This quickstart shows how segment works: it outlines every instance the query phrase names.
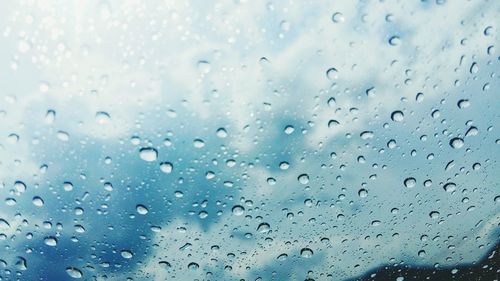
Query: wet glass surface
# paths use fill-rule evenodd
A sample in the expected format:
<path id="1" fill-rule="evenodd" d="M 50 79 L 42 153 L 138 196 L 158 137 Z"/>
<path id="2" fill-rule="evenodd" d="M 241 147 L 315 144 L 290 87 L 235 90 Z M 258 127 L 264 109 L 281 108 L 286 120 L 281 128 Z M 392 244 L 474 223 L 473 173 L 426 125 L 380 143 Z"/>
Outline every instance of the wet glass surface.
<path id="1" fill-rule="evenodd" d="M 488 280 L 499 280 L 498 244 L 500 232 L 500 134 L 498 1 L 243 1 L 35 1 L 1 2 L 0 8 L 0 280 Z"/>

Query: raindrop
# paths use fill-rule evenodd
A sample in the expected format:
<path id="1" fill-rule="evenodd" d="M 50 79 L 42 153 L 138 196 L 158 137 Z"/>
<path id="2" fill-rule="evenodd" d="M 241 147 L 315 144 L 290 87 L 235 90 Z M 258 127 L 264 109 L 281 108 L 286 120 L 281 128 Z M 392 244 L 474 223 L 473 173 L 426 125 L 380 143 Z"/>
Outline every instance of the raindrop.
<path id="1" fill-rule="evenodd" d="M 36 197 L 33 197 L 32 202 L 35 206 L 40 207 L 42 207 L 44 204 L 44 202 L 42 198 L 38 196 L 34 196 Z"/>
<path id="2" fill-rule="evenodd" d="M 411 177 L 404 179 L 404 183 L 405 187 L 409 188 L 413 188 L 416 184 L 416 179 L 412 177 Z"/>
<path id="3" fill-rule="evenodd" d="M 196 263 L 194 262 L 192 262 L 188 264 L 188 269 L 193 270 L 197 270 L 199 267 L 200 266 Z"/>
<path id="4" fill-rule="evenodd" d="M 229 135 L 228 134 L 225 128 L 220 128 L 218 129 L 217 129 L 216 133 L 217 137 L 221 138 L 225 138 Z"/>
<path id="5" fill-rule="evenodd" d="M 64 131 L 58 131 L 57 134 L 57 138 L 62 141 L 66 142 L 69 141 L 69 137 L 70 137 L 68 133 Z"/>
<path id="6" fill-rule="evenodd" d="M 365 140 L 370 139 L 372 139 L 374 137 L 374 133 L 371 131 L 362 131 L 360 135 L 361 139 Z"/>
<path id="7" fill-rule="evenodd" d="M 122 250 L 121 252 L 121 256 L 126 259 L 131 259 L 133 257 L 133 253 L 131 251 L 127 250 Z"/>
<path id="8" fill-rule="evenodd" d="M 308 174 L 302 174 L 298 176 L 298 180 L 301 184 L 305 184 L 304 185 L 309 183 L 309 178 Z"/>
<path id="9" fill-rule="evenodd" d="M 334 23 L 341 23 L 345 21 L 345 19 L 342 13 L 338 12 L 335 12 L 332 16 L 331 18 Z"/>
<path id="10" fill-rule="evenodd" d="M 146 215 L 148 212 L 149 210 L 143 205 L 139 204 L 136 206 L 136 210 L 138 214 L 142 215 Z"/>
<path id="11" fill-rule="evenodd" d="M 257 228 L 257 231 L 261 233 L 266 234 L 270 232 L 270 226 L 269 224 L 264 222 L 265 223 L 260 223 Z"/>
<path id="12" fill-rule="evenodd" d="M 452 182 L 448 182 L 450 183 L 446 183 L 443 187 L 445 191 L 450 193 L 455 191 L 456 189 L 456 184 Z"/>
<path id="13" fill-rule="evenodd" d="M 367 197 L 368 193 L 369 192 L 365 189 L 360 189 L 358 192 L 359 197 L 363 198 Z"/>
<path id="14" fill-rule="evenodd" d="M 27 188 L 25 183 L 21 181 L 17 181 L 14 183 L 14 187 L 17 192 L 22 193 L 26 191 L 26 187 Z"/>
<path id="15" fill-rule="evenodd" d="M 429 213 L 430 218 L 435 219 L 437 219 L 439 217 L 440 213 L 436 211 L 433 211 Z"/>
<path id="16" fill-rule="evenodd" d="M 145 147 L 147 148 L 141 148 L 139 151 L 139 155 L 142 160 L 149 162 L 154 161 L 157 159 L 158 155 L 158 153 L 156 149 L 149 147 Z"/>
<path id="17" fill-rule="evenodd" d="M 105 124 L 109 122 L 110 120 L 110 116 L 107 112 L 101 111 L 97 112 L 96 111 L 95 118 L 96 122 L 99 124 Z"/>
<path id="18" fill-rule="evenodd" d="M 398 36 L 393 36 L 391 37 L 390 37 L 388 41 L 391 46 L 396 46 L 400 45 L 401 41 L 400 37 Z"/>
<path id="19" fill-rule="evenodd" d="M 392 121 L 397 122 L 402 122 L 404 118 L 404 116 L 403 112 L 398 110 L 399 111 L 396 111 L 392 112 L 391 117 Z"/>
<path id="20" fill-rule="evenodd" d="M 313 255 L 314 254 L 312 250 L 308 248 L 302 248 L 300 252 L 301 257 L 306 258 L 311 258 Z"/>
<path id="21" fill-rule="evenodd" d="M 284 130 L 285 134 L 289 134 L 288 135 L 293 133 L 295 129 L 293 126 L 289 125 L 285 126 Z"/>
<path id="22" fill-rule="evenodd" d="M 457 106 L 461 109 L 462 109 L 466 108 L 470 106 L 470 101 L 466 99 L 462 99 L 457 102 Z"/>
<path id="23" fill-rule="evenodd" d="M 205 146 L 205 142 L 201 139 L 195 139 L 193 142 L 193 146 L 196 148 L 203 148 Z"/>
<path id="24" fill-rule="evenodd" d="M 233 205 L 232 211 L 233 215 L 238 216 L 239 216 L 243 215 L 245 208 L 240 205 L 235 205 L 234 207 Z"/>
<path id="25" fill-rule="evenodd" d="M 463 139 L 456 137 L 457 138 L 452 138 L 449 143 L 452 148 L 458 149 L 462 147 L 463 147 L 464 143 Z"/>
<path id="26" fill-rule="evenodd" d="M 48 246 L 54 247 L 57 246 L 57 238 L 53 237 L 54 236 L 49 236 L 44 238 L 44 243 Z"/>
<path id="27" fill-rule="evenodd" d="M 328 79 L 333 80 L 338 79 L 338 72 L 336 68 L 330 68 L 326 71 L 326 75 Z"/>
<path id="28" fill-rule="evenodd" d="M 173 168 L 173 167 L 172 163 L 168 162 L 164 162 L 160 163 L 160 170 L 164 173 L 168 174 L 172 172 Z"/>
<path id="29" fill-rule="evenodd" d="M 67 267 L 66 270 L 67 274 L 71 277 L 77 279 L 84 277 L 82 271 L 74 267 Z"/>

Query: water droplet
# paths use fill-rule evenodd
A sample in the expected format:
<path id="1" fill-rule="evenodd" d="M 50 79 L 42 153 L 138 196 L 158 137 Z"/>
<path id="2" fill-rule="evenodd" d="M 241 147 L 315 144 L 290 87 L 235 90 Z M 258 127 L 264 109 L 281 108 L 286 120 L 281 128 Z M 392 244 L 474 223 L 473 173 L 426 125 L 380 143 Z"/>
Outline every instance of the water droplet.
<path id="1" fill-rule="evenodd" d="M 365 140 L 370 139 L 372 139 L 374 137 L 374 133 L 371 131 L 362 131 L 360 135 L 361 139 Z"/>
<path id="2" fill-rule="evenodd" d="M 173 164 L 169 162 L 163 162 L 161 163 L 160 164 L 160 170 L 164 173 L 168 174 L 172 172 L 173 168 Z"/>
<path id="3" fill-rule="evenodd" d="M 245 208 L 239 205 L 235 205 L 234 207 L 233 205 L 232 211 L 233 215 L 238 216 L 244 215 L 243 214 L 245 209 L 243 209 Z"/>
<path id="4" fill-rule="evenodd" d="M 4 219 L 0 218 L 0 230 L 6 230 L 10 228 L 10 224 Z"/>
<path id="5" fill-rule="evenodd" d="M 72 183 L 70 182 L 64 182 L 63 184 L 63 188 L 65 191 L 69 191 L 73 190 L 74 187 Z"/>
<path id="6" fill-rule="evenodd" d="M 446 183 L 443 187 L 445 191 L 450 193 L 455 191 L 456 189 L 456 184 L 452 182 L 448 182 L 450 183 Z"/>
<path id="7" fill-rule="evenodd" d="M 121 252 L 121 256 L 126 259 L 131 259 L 133 257 L 133 253 L 129 250 L 122 250 Z"/>
<path id="8" fill-rule="evenodd" d="M 358 192 L 359 197 L 363 198 L 367 197 L 368 193 L 369 192 L 365 189 L 360 189 Z"/>
<path id="9" fill-rule="evenodd" d="M 399 111 L 396 111 L 392 112 L 391 117 L 391 119 L 395 122 L 402 122 L 404 118 L 404 116 L 403 112 L 398 110 Z"/>
<path id="10" fill-rule="evenodd" d="M 268 179 L 266 180 L 269 185 L 275 185 L 276 183 L 276 179 L 275 179 L 271 177 L 268 177 L 270 178 L 266 178 Z"/>
<path id="11" fill-rule="evenodd" d="M 67 274 L 72 278 L 79 279 L 83 277 L 83 275 L 82 271 L 74 267 L 67 267 L 66 270 Z"/>
<path id="12" fill-rule="evenodd" d="M 35 206 L 40 207 L 42 207 L 44 204 L 44 202 L 42 198 L 38 196 L 34 196 L 36 197 L 33 197 L 32 202 Z"/>
<path id="13" fill-rule="evenodd" d="M 467 132 L 465 134 L 466 137 L 472 136 L 476 136 L 479 132 L 477 128 L 478 127 L 472 126 L 467 130 Z"/>
<path id="14" fill-rule="evenodd" d="M 57 238 L 53 237 L 54 236 L 49 236 L 44 238 L 44 243 L 48 246 L 54 247 L 57 246 Z"/>
<path id="15" fill-rule="evenodd" d="M 341 124 L 336 120 L 332 120 L 334 119 L 330 120 L 329 120 L 328 124 L 328 128 L 332 128 L 337 126 Z"/>
<path id="16" fill-rule="evenodd" d="M 48 110 L 45 116 L 45 123 L 47 124 L 51 124 L 55 121 L 56 113 L 54 110 Z"/>
<path id="17" fill-rule="evenodd" d="M 416 179 L 412 177 L 411 177 L 404 179 L 404 183 L 405 187 L 409 188 L 413 188 L 416 184 Z"/>
<path id="18" fill-rule="evenodd" d="M 269 224 L 264 222 L 265 223 L 260 223 L 257 228 L 257 231 L 260 233 L 266 234 L 270 232 L 270 226 Z"/>
<path id="19" fill-rule="evenodd" d="M 156 160 L 158 156 L 158 153 L 156 149 L 149 147 L 145 147 L 147 148 L 141 148 L 139 151 L 139 155 L 142 160 L 150 162 Z"/>
<path id="20" fill-rule="evenodd" d="M 345 19 L 342 13 L 338 12 L 335 12 L 332 16 L 331 18 L 334 23 L 341 23 L 345 21 Z"/>
<path id="21" fill-rule="evenodd" d="M 300 252 L 301 257 L 306 258 L 310 258 L 312 257 L 314 253 L 313 252 L 310 248 L 302 248 Z"/>
<path id="22" fill-rule="evenodd" d="M 24 258 L 20 256 L 18 256 L 16 261 L 15 265 L 17 269 L 23 271 L 27 270 L 27 260 Z"/>
<path id="23" fill-rule="evenodd" d="M 188 264 L 188 269 L 193 270 L 197 270 L 199 267 L 200 266 L 196 263 L 194 262 L 192 262 Z"/>
<path id="24" fill-rule="evenodd" d="M 211 66 L 209 62 L 205 60 L 199 60 L 197 64 L 198 70 L 203 74 L 208 74 L 211 70 Z"/>
<path id="25" fill-rule="evenodd" d="M 466 108 L 470 106 L 470 101 L 466 99 L 462 99 L 457 102 L 457 106 L 461 109 L 462 109 Z"/>
<path id="26" fill-rule="evenodd" d="M 196 148 L 203 148 L 205 146 L 205 142 L 201 139 L 195 139 L 193 142 L 193 146 Z"/>
<path id="27" fill-rule="evenodd" d="M 110 120 L 110 116 L 107 112 L 101 111 L 97 112 L 96 111 L 95 118 L 96 122 L 99 124 L 105 124 L 109 122 Z"/>
<path id="28" fill-rule="evenodd" d="M 390 37 L 388 41 L 391 46 L 396 46 L 400 45 L 401 41 L 400 37 L 398 36 L 393 36 L 391 37 Z"/>
<path id="29" fill-rule="evenodd" d="M 228 134 L 225 128 L 220 128 L 218 129 L 217 129 L 216 133 L 217 137 L 221 138 L 225 138 L 229 135 Z"/>
<path id="30" fill-rule="evenodd" d="M 290 125 L 286 125 L 288 126 L 285 126 L 284 130 L 285 134 L 289 134 L 288 135 L 293 133 L 295 129 L 294 128 L 294 127 Z"/>
<path id="31" fill-rule="evenodd" d="M 305 184 L 304 185 L 309 183 L 309 178 L 308 174 L 302 174 L 298 176 L 298 180 L 301 184 Z"/>
<path id="32" fill-rule="evenodd" d="M 463 139 L 456 137 L 454 138 L 452 138 L 449 143 L 452 148 L 459 149 L 459 148 L 463 147 L 464 143 Z"/>
<path id="33" fill-rule="evenodd" d="M 333 80 L 338 79 L 338 72 L 336 68 L 330 68 L 326 71 L 326 75 L 328 79 Z"/>
<path id="34" fill-rule="evenodd" d="M 429 213 L 430 218 L 435 219 L 439 218 L 440 213 L 436 211 L 433 211 Z"/>
<path id="35" fill-rule="evenodd" d="M 416 94 L 415 101 L 419 103 L 423 102 L 424 98 L 424 94 L 420 92 Z"/>
<path id="36" fill-rule="evenodd" d="M 376 91 L 375 87 L 371 87 L 367 89 L 366 90 L 365 92 L 368 97 L 372 97 L 376 95 Z"/>
<path id="37" fill-rule="evenodd" d="M 279 167 L 281 170 L 287 170 L 289 167 L 289 163 L 284 161 L 282 162 L 280 162 Z"/>
<path id="38" fill-rule="evenodd" d="M 136 206 L 136 210 L 138 214 L 142 215 L 146 215 L 148 213 L 148 209 L 143 205 L 139 204 L 137 205 Z"/>
<path id="39" fill-rule="evenodd" d="M 63 131 L 58 131 L 57 134 L 57 138 L 62 141 L 66 142 L 69 141 L 70 136 L 67 132 Z"/>
<path id="40" fill-rule="evenodd" d="M 387 143 L 387 147 L 391 149 L 392 149 L 396 148 L 396 144 L 397 145 L 395 140 L 393 139 L 392 139 Z"/>
<path id="41" fill-rule="evenodd" d="M 471 65 L 470 69 L 470 73 L 473 74 L 477 73 L 479 69 L 479 68 L 476 62 L 473 62 Z"/>
<path id="42" fill-rule="evenodd" d="M 25 183 L 21 181 L 17 181 L 14 183 L 14 187 L 17 192 L 21 193 L 25 192 L 27 188 Z"/>

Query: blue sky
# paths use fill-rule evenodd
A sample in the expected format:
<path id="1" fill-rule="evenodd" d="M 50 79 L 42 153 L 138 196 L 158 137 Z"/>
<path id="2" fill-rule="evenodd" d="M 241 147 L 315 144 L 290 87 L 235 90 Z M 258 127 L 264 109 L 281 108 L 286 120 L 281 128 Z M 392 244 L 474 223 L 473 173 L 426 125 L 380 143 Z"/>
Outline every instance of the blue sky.
<path id="1" fill-rule="evenodd" d="M 451 268 L 479 260 L 498 241 L 500 217 L 498 163 L 498 53 L 498 27 L 495 19 L 500 7 L 496 1 L 446 1 L 443 5 L 430 1 L 361 1 L 357 2 L 305 1 L 166 1 L 151 2 L 135 1 L 31 1 L 1 4 L 0 105 L 0 216 L 7 224 L 0 224 L 0 276 L 9 280 L 72 280 L 67 268 L 76 268 L 85 280 L 299 280 L 342 280 L 352 278 L 383 264 L 408 264 Z M 145 162 L 138 153 L 145 148 L 156 149 L 157 155 Z M 449 143 L 454 138 L 463 139 L 463 146 L 454 148 Z M 161 171 L 161 162 L 172 164 L 172 172 Z M 57 245 L 47 245 L 47 237 L 56 237 Z M 44 204 L 33 204 L 35 196 L 42 198 Z M 409 177 L 415 179 L 415 185 L 404 184 Z M 403 113 L 397 118 L 391 117 L 396 110 Z M 148 209 L 138 213 L 138 204 Z"/>

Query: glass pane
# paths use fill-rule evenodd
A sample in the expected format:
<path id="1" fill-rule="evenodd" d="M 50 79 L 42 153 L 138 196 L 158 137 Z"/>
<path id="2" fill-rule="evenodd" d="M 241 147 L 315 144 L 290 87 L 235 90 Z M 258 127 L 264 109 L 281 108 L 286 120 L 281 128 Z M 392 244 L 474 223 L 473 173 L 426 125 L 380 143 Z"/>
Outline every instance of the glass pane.
<path id="1" fill-rule="evenodd" d="M 43 1 L 26 0 L 0 2 L 0 280 L 398 280 L 499 280 L 498 242 L 500 237 L 499 96 L 499 1 L 438 0 L 406 1 L 251 1 L 247 0 L 193 1 Z"/>

